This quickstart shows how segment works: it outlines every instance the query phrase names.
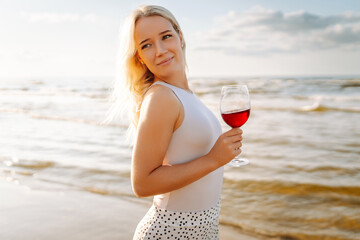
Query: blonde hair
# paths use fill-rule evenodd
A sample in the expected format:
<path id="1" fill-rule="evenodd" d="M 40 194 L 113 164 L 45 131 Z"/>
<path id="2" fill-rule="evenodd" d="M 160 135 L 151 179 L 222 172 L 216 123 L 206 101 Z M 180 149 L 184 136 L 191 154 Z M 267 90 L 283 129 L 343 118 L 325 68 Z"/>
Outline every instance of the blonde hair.
<path id="1" fill-rule="evenodd" d="M 128 137 L 132 137 L 137 126 L 140 114 L 140 110 L 144 95 L 146 91 L 154 81 L 154 75 L 144 64 L 140 63 L 137 57 L 137 51 L 134 36 L 136 22 L 141 18 L 152 16 L 160 16 L 166 19 L 170 22 L 177 33 L 183 37 L 179 24 L 171 12 L 163 7 L 152 5 L 142 5 L 133 11 L 126 19 L 123 26 L 119 44 L 116 68 L 116 76 L 114 84 L 114 88 L 111 96 L 112 104 L 104 123 L 108 123 L 120 118 L 129 117 L 130 123 L 128 130 L 127 140 L 131 142 L 133 141 Z M 186 67 L 185 54 L 185 42 L 183 38 L 183 48 L 185 65 Z"/>

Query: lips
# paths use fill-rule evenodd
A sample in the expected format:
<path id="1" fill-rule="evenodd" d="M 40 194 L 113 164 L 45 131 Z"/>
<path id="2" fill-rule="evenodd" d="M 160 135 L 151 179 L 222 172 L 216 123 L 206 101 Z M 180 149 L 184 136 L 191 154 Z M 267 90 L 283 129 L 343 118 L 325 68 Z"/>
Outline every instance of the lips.
<path id="1" fill-rule="evenodd" d="M 157 64 L 158 65 L 166 65 L 170 63 L 173 59 L 175 57 L 169 57 L 171 58 L 167 58 Z"/>

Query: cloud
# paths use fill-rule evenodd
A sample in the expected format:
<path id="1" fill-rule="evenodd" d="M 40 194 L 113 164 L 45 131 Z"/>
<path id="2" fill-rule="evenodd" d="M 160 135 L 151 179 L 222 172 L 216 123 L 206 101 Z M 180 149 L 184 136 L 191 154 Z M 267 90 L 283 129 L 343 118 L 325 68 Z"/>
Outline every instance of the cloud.
<path id="1" fill-rule="evenodd" d="M 360 50 L 360 13 L 347 12 L 342 14 L 325 16 L 318 15 L 303 11 L 290 12 L 286 13 L 265 8 L 257 6 L 247 11 L 239 13 L 232 11 L 225 16 L 216 18 L 215 25 L 213 29 L 207 32 L 198 33 L 195 50 L 219 51 L 229 55 L 236 55 L 240 54 L 253 55 L 271 55 L 277 53 L 290 53 L 302 51 L 312 51 L 322 49 L 324 50 L 329 49 Z"/>
<path id="2" fill-rule="evenodd" d="M 78 22 L 95 23 L 99 23 L 104 21 L 105 19 L 96 15 L 96 14 L 88 14 L 66 13 L 58 13 L 54 12 L 42 13 L 36 13 L 22 12 L 21 15 L 26 18 L 29 23 L 45 22 L 49 23 L 53 23 L 74 22 Z"/>

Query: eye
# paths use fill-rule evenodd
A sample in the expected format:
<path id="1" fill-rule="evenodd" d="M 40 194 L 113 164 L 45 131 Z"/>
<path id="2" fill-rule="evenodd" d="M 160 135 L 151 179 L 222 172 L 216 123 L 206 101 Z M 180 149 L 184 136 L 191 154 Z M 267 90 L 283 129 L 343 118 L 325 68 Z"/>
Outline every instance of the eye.
<path id="1" fill-rule="evenodd" d="M 144 44 L 141 48 L 142 50 L 149 47 L 151 45 L 149 44 Z"/>
<path id="2" fill-rule="evenodd" d="M 168 35 L 163 36 L 163 40 L 167 39 L 173 36 L 170 34 L 166 34 Z"/>

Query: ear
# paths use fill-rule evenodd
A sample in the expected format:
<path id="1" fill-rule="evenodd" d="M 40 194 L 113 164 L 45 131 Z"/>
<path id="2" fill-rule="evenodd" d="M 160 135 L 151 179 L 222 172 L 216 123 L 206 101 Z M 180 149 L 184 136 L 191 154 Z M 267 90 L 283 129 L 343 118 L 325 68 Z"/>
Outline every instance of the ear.
<path id="1" fill-rule="evenodd" d="M 185 43 L 184 40 L 183 35 L 181 31 L 179 31 L 179 34 L 178 32 L 180 40 L 181 48 L 184 48 Z"/>

